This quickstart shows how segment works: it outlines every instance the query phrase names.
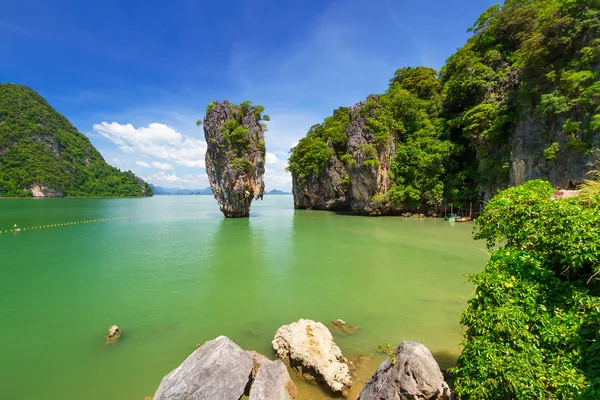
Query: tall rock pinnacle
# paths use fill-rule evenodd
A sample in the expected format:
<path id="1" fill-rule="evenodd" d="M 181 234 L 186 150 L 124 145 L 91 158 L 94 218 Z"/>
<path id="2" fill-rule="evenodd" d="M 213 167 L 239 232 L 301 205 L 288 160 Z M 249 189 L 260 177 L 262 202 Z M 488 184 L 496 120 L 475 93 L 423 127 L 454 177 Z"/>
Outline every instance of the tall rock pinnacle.
<path id="1" fill-rule="evenodd" d="M 203 122 L 205 136 L 208 148 L 206 154 L 206 168 L 211 188 L 223 214 L 227 217 L 248 217 L 251 203 L 253 199 L 262 199 L 264 190 L 264 179 L 266 150 L 264 140 L 265 125 L 260 121 L 268 121 L 269 117 L 263 114 L 264 106 L 254 105 L 247 101 L 235 106 L 226 100 L 222 102 L 213 102 L 208 105 L 206 115 Z"/>

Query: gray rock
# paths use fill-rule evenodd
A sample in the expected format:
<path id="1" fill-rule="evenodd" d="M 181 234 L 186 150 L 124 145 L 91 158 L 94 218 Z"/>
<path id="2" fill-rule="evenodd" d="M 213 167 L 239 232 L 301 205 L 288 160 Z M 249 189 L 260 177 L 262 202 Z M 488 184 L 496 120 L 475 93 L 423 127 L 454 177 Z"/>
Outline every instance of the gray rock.
<path id="1" fill-rule="evenodd" d="M 380 364 L 375 373 L 362 389 L 359 396 L 358 400 L 449 400 L 451 396 L 450 390 L 437 363 L 429 351 L 424 345 L 410 341 L 404 341 L 395 349 L 395 358 L 396 364 L 392 365 L 389 359 Z"/>
<path id="2" fill-rule="evenodd" d="M 163 378 L 153 400 L 165 400 L 238 399 L 243 395 L 251 377 L 253 365 L 253 359 L 249 354 L 225 336 L 221 336 L 213 340 L 207 342 L 197 349 L 178 367 Z"/>
<path id="3" fill-rule="evenodd" d="M 296 387 L 290 377 L 287 369 L 284 363 L 280 360 L 273 361 L 261 359 L 259 362 L 259 367 L 250 391 L 250 400 L 294 400 L 296 397 Z"/>
<path id="4" fill-rule="evenodd" d="M 346 395 L 352 383 L 348 361 L 342 354 L 341 350 L 334 342 L 330 331 L 321 323 L 309 320 L 301 319 L 299 321 L 279 328 L 272 343 L 279 359 L 298 372 L 305 379 L 314 383 L 324 383 L 330 390 Z"/>
<path id="5" fill-rule="evenodd" d="M 248 217 L 252 199 L 258 200 L 263 198 L 266 149 L 265 148 L 263 126 L 251 106 L 246 109 L 228 102 L 216 102 L 206 115 L 203 122 L 207 148 L 205 164 L 210 186 L 223 214 L 227 217 Z M 228 121 L 236 121 L 243 130 L 230 132 Z"/>

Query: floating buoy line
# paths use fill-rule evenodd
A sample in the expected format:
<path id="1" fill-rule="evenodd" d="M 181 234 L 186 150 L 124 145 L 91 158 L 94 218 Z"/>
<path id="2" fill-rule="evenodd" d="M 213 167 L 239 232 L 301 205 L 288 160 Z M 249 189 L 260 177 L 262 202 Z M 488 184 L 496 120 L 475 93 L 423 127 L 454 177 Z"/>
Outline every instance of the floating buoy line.
<path id="1" fill-rule="evenodd" d="M 129 219 L 142 217 L 150 215 L 161 215 L 178 214 L 182 213 L 154 213 L 152 214 L 141 214 L 125 216 L 117 217 L 106 218 L 102 218 L 71 222 L 50 224 L 21 228 L 16 227 L 12 229 L 0 230 L 0 234 L 13 233 L 25 231 L 37 230 L 54 228 L 79 225 L 100 222 L 105 222 L 119 220 Z"/>

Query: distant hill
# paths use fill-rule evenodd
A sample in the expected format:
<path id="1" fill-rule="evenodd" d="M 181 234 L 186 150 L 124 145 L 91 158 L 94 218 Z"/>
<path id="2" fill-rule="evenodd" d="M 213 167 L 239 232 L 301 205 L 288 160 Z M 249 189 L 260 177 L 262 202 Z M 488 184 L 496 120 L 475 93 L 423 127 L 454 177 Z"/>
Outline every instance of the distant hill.
<path id="1" fill-rule="evenodd" d="M 204 189 L 186 189 L 168 188 L 154 185 L 150 183 L 150 186 L 153 190 L 155 195 L 213 195 L 212 190 L 208 187 Z M 274 189 L 263 194 L 268 195 L 289 195 L 292 193 L 282 191 L 280 190 Z"/>
<path id="2" fill-rule="evenodd" d="M 167 188 L 150 184 L 150 185 L 153 190 L 155 195 L 212 195 L 212 191 L 211 191 L 210 187 L 203 189 L 187 189 Z"/>
<path id="3" fill-rule="evenodd" d="M 153 192 L 149 185 L 130 171 L 123 172 L 107 164 L 101 155 L 92 145 L 87 137 L 79 132 L 66 118 L 51 107 L 38 93 L 26 86 L 12 84 L 0 83 L 0 197 L 24 197 L 29 196 L 44 197 L 77 196 L 152 196 Z"/>
<path id="4" fill-rule="evenodd" d="M 289 195 L 292 193 L 282 191 L 280 190 L 274 189 L 270 191 L 265 193 L 265 195 Z"/>

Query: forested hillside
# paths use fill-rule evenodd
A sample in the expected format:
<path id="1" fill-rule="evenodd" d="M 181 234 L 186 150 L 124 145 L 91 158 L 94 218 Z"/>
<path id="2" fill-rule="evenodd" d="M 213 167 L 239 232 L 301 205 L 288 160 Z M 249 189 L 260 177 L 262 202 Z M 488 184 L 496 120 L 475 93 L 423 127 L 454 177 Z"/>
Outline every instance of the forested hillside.
<path id="1" fill-rule="evenodd" d="M 546 178 L 556 187 L 563 188 L 581 183 L 598 160 L 600 131 L 600 0 L 551 0 L 523 1 L 507 0 L 503 6 L 494 6 L 485 11 L 470 29 L 474 34 L 466 44 L 448 59 L 446 65 L 439 71 L 424 67 L 401 68 L 397 71 L 385 93 L 372 96 L 352 107 L 339 109 L 322 123 L 314 126 L 291 152 L 289 169 L 292 173 L 296 206 L 329 209 L 348 209 L 375 214 L 418 209 L 424 211 L 437 209 L 446 201 L 459 205 L 492 195 L 502 188 L 536 178 Z"/>
<path id="2" fill-rule="evenodd" d="M 0 196 L 9 197 L 20 196 L 151 196 L 153 192 L 146 182 L 137 177 L 130 171 L 123 172 L 107 164 L 97 150 L 92 146 L 87 137 L 77 131 L 66 118 L 56 111 L 36 92 L 25 86 L 10 84 L 0 84 Z"/>

